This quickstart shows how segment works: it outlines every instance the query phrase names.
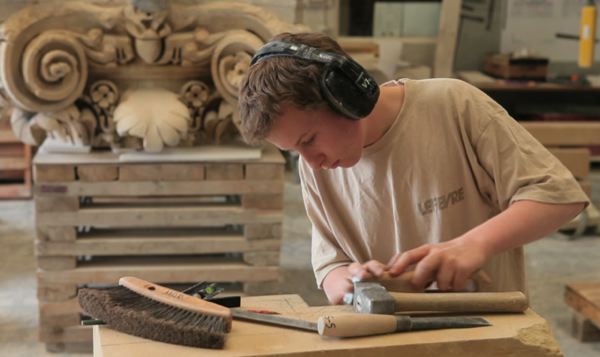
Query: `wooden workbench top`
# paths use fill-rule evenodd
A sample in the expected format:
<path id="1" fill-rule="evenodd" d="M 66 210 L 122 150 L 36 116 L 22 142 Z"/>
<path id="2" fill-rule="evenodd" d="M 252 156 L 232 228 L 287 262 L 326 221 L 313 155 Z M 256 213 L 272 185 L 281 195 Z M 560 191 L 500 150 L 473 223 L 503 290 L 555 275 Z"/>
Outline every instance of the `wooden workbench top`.
<path id="1" fill-rule="evenodd" d="M 506 314 L 484 315 L 494 326 L 468 329 L 453 329 L 391 334 L 379 336 L 346 339 L 324 338 L 314 333 L 234 320 L 233 327 L 226 340 L 225 349 L 215 350 L 187 347 L 152 341 L 121 333 L 104 326 L 94 326 L 94 356 L 110 357 L 123 356 L 176 356 L 180 357 L 195 356 L 244 356 L 277 355 L 309 356 L 314 355 L 340 356 L 347 357 L 349 353 L 353 356 L 458 356 L 462 357 L 477 356 L 523 356 L 534 357 L 562 355 L 546 321 L 530 309 L 523 314 Z M 314 321 L 321 315 L 334 312 L 351 311 L 349 306 L 332 306 L 310 307 L 297 295 L 271 295 L 273 296 L 243 298 L 242 306 L 275 310 L 284 315 Z"/>

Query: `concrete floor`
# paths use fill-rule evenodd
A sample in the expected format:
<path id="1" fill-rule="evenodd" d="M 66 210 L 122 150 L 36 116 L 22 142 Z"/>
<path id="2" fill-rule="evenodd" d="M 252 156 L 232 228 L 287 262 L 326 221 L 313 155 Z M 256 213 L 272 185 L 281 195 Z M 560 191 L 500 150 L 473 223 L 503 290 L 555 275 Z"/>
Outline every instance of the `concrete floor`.
<path id="1" fill-rule="evenodd" d="M 0 356 L 59 356 L 64 355 L 46 353 L 44 345 L 37 342 L 37 311 L 35 265 L 33 253 L 34 213 L 32 201 L 0 201 Z M 556 234 L 526 246 L 527 265 L 532 307 L 549 322 L 565 356 L 570 357 L 598 356 L 600 352 L 600 343 L 580 343 L 569 336 L 570 311 L 563 302 L 563 291 L 565 283 L 580 281 L 600 281 L 600 236 L 588 235 L 575 240 L 568 240 L 563 234 Z M 316 289 L 310 265 L 309 223 L 304 213 L 299 187 L 289 179 L 286 188 L 284 233 L 281 262 L 283 269 L 283 282 L 280 289 L 280 293 L 298 293 L 311 305 L 322 305 L 327 303 L 322 292 Z M 594 187 L 593 200 L 600 207 L 600 171 L 591 174 Z M 88 356 L 83 353 L 71 356 Z"/>

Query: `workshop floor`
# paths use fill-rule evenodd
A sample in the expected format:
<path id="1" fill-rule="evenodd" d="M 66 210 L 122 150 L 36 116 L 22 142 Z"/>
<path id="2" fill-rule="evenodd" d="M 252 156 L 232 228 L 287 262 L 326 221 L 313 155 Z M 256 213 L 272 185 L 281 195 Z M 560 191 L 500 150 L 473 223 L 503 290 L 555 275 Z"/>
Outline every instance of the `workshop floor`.
<path id="1" fill-rule="evenodd" d="M 0 201 L 0 356 L 46 356 L 44 345 L 37 342 L 37 311 L 35 265 L 33 253 L 34 221 L 33 205 L 31 201 Z M 563 302 L 563 291 L 565 283 L 580 281 L 600 281 L 600 237 L 595 234 L 569 241 L 563 234 L 555 234 L 527 246 L 528 274 L 532 308 L 551 322 L 551 326 L 565 356 L 570 357 L 598 356 L 600 352 L 600 343 L 580 343 L 569 336 L 570 311 Z M 284 236 L 282 251 L 283 282 L 280 293 L 298 293 L 311 305 L 327 304 L 322 292 L 316 289 L 310 265 L 310 250 L 309 223 L 304 213 L 299 187 L 290 179 L 286 185 Z M 594 188 L 593 201 L 600 207 L 600 171 L 595 171 L 591 176 Z M 48 354 L 48 356 L 58 356 L 62 354 Z"/>

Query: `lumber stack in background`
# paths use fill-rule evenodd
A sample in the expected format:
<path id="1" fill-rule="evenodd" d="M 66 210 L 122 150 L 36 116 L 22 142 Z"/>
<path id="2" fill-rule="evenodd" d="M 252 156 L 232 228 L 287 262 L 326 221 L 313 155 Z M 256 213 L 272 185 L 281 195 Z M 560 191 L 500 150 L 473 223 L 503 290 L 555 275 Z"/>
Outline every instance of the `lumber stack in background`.
<path id="1" fill-rule="evenodd" d="M 534 137 L 550 150 L 571 172 L 580 184 L 582 188 L 591 199 L 592 196 L 592 189 L 589 177 L 591 162 L 591 158 L 590 147 L 600 145 L 600 122 L 579 122 L 571 121 L 569 122 L 520 122 Z M 584 213 L 574 219 L 561 228 L 561 230 L 567 231 L 576 230 L 578 235 L 587 228 L 596 227 L 600 224 L 600 215 L 596 207 L 591 203 Z"/>
<path id="2" fill-rule="evenodd" d="M 146 162 L 142 163 L 120 162 L 113 153 L 93 153 L 85 155 L 72 155 L 68 161 L 40 151 L 34 160 L 36 223 L 36 256 L 40 323 L 39 336 L 50 351 L 78 350 L 83 346 L 92 346 L 91 329 L 79 325 L 83 317 L 75 296 L 79 287 L 114 286 L 121 276 L 134 276 L 164 285 L 182 284 L 187 285 L 201 281 L 228 283 L 248 294 L 274 293 L 280 276 L 279 262 L 283 213 L 284 159 L 275 147 L 263 151 L 262 159 L 233 162 Z"/>
<path id="3" fill-rule="evenodd" d="M 31 146 L 23 144 L 20 140 L 15 137 L 9 127 L 2 126 L 0 129 L 0 199 L 8 199 L 31 198 L 31 192 L 32 182 L 31 167 L 32 151 Z"/>

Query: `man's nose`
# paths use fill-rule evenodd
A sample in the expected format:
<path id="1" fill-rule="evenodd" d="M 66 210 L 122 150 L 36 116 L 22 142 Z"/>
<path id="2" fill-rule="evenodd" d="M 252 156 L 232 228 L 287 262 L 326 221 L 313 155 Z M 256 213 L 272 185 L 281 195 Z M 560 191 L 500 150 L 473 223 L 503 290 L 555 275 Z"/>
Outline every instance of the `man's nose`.
<path id="1" fill-rule="evenodd" d="M 304 160 L 308 162 L 312 169 L 317 170 L 321 168 L 321 164 L 323 160 L 323 155 L 317 154 L 319 153 L 313 153 L 307 150 L 302 150 L 298 153 L 304 158 Z"/>

